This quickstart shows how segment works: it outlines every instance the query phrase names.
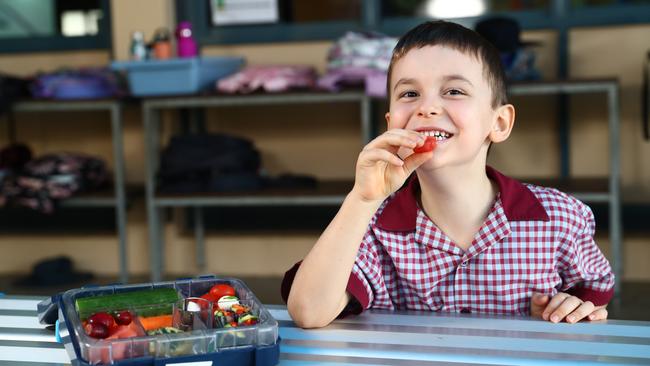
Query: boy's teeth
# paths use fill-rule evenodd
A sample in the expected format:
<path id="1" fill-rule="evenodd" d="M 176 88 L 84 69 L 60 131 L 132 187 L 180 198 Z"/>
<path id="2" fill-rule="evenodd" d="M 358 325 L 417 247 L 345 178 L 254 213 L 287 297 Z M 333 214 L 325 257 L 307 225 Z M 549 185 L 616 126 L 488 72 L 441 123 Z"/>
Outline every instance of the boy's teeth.
<path id="1" fill-rule="evenodd" d="M 421 133 L 425 136 L 433 137 L 438 141 L 447 139 L 447 138 L 451 137 L 451 134 L 441 131 L 425 131 Z"/>

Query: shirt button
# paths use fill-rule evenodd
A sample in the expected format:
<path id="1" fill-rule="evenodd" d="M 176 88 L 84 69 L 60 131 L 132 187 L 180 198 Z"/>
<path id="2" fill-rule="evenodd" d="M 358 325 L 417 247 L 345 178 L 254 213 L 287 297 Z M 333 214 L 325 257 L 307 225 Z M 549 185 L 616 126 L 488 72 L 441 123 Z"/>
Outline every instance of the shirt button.
<path id="1" fill-rule="evenodd" d="M 464 314 L 468 314 L 472 312 L 471 311 L 469 308 L 462 308 L 460 312 Z"/>
<path id="2" fill-rule="evenodd" d="M 462 262 L 461 262 L 460 266 L 463 267 L 467 267 L 468 263 L 468 261 L 466 260 Z"/>

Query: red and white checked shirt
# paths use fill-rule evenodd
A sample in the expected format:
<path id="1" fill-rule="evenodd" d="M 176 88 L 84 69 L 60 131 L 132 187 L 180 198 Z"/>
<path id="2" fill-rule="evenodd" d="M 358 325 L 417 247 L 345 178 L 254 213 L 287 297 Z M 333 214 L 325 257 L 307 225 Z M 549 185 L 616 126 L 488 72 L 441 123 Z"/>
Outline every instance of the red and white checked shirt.
<path id="1" fill-rule="evenodd" d="M 598 305 L 606 304 L 613 297 L 614 277 L 608 262 L 593 240 L 595 225 L 592 212 L 586 205 L 574 198 L 555 189 L 523 184 L 487 166 L 487 175 L 499 186 L 499 193 L 491 210 L 467 251 L 455 245 L 426 215 L 417 204 L 419 185 L 417 178 L 412 179 L 400 190 L 387 199 L 375 214 L 363 239 L 346 290 L 357 300 L 349 305 L 343 313 L 357 313 L 369 308 L 394 310 L 399 309 L 526 315 L 530 314 L 530 300 L 533 293 L 538 292 L 553 296 L 558 292 L 567 292 Z M 299 262 L 285 276 L 282 293 L 286 301 Z"/>

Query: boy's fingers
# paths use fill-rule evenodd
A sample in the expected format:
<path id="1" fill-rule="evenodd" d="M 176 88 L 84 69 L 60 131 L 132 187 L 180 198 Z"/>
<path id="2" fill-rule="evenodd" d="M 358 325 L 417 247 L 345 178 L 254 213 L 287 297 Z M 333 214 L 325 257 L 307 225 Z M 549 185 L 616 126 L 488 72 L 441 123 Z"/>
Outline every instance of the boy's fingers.
<path id="1" fill-rule="evenodd" d="M 532 299 L 534 304 L 538 306 L 544 306 L 548 303 L 549 299 L 549 296 L 541 293 L 535 293 Z"/>
<path id="2" fill-rule="evenodd" d="M 404 167 L 406 171 L 406 175 L 410 174 L 421 165 L 432 157 L 433 153 L 432 151 L 424 153 L 416 154 L 412 154 L 408 156 L 408 157 L 404 159 Z"/>
<path id="3" fill-rule="evenodd" d="M 588 320 L 592 321 L 603 320 L 607 319 L 608 315 L 608 310 L 607 312 L 606 308 L 602 307 L 597 309 L 587 316 Z"/>
<path id="4" fill-rule="evenodd" d="M 541 293 L 534 293 L 531 298 L 531 316 L 536 317 L 542 317 L 542 313 L 545 307 L 549 300 L 549 296 Z"/>
<path id="5" fill-rule="evenodd" d="M 559 322 L 572 312 L 583 304 L 582 300 L 574 296 L 570 296 L 565 298 L 561 305 L 554 311 L 550 314 L 550 321 L 555 323 Z"/>
<path id="6" fill-rule="evenodd" d="M 592 302 L 586 301 L 581 304 L 578 308 L 565 317 L 568 323 L 574 323 L 579 321 L 585 318 L 594 311 L 595 307 Z"/>
<path id="7" fill-rule="evenodd" d="M 552 298 L 544 310 L 542 314 L 542 318 L 545 320 L 549 320 L 550 319 L 550 315 L 562 304 L 566 298 L 571 297 L 568 294 L 560 292 L 561 293 L 558 293 L 554 296 Z"/>
<path id="8" fill-rule="evenodd" d="M 424 141 L 422 136 L 416 132 L 397 129 L 395 130 L 390 130 L 381 135 L 368 143 L 367 147 L 372 148 L 404 147 L 413 149 Z"/>
<path id="9" fill-rule="evenodd" d="M 392 164 L 398 166 L 403 166 L 404 162 L 396 155 L 388 151 L 383 149 L 376 148 L 374 149 L 364 149 L 364 151 L 360 163 L 364 166 L 371 166 L 378 162 L 384 162 Z"/>

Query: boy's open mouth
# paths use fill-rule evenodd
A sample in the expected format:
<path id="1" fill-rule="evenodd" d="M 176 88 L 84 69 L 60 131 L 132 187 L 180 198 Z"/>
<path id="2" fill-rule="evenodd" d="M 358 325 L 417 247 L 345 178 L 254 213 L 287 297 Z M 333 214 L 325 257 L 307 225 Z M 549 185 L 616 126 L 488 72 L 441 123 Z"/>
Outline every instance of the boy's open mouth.
<path id="1" fill-rule="evenodd" d="M 423 135 L 429 137 L 434 137 L 436 141 L 443 141 L 452 137 L 454 135 L 453 134 L 440 130 L 426 130 L 424 131 L 418 131 Z"/>

